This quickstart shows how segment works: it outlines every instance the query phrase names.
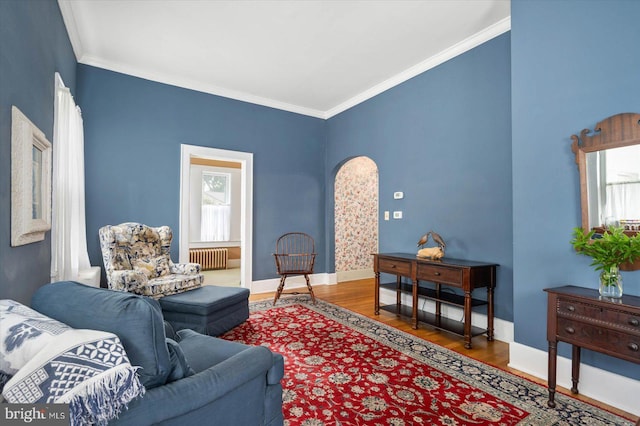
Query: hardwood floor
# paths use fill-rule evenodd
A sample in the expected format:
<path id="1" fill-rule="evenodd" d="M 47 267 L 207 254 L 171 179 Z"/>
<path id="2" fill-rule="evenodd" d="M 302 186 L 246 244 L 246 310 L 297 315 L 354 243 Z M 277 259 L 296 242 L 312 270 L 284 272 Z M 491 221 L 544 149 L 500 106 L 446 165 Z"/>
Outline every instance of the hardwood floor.
<path id="1" fill-rule="evenodd" d="M 473 339 L 473 348 L 469 350 L 464 348 L 463 339 L 459 336 L 433 329 L 424 325 L 417 330 L 413 330 L 407 320 L 399 319 L 393 314 L 382 310 L 378 316 L 373 314 L 374 284 L 373 279 L 365 279 L 340 283 L 336 285 L 317 285 L 313 287 L 316 298 L 335 304 L 365 316 L 382 322 L 388 325 L 478 360 L 546 386 L 546 382 L 517 370 L 508 367 L 509 357 L 509 348 L 507 343 L 499 341 L 488 342 L 484 337 L 478 336 Z M 568 389 L 558 387 L 557 391 L 566 394 L 627 418 L 632 419 L 640 424 L 640 418 L 631 414 L 581 395 L 572 395 Z M 263 293 L 249 296 L 251 300 L 273 299 L 275 293 Z"/>

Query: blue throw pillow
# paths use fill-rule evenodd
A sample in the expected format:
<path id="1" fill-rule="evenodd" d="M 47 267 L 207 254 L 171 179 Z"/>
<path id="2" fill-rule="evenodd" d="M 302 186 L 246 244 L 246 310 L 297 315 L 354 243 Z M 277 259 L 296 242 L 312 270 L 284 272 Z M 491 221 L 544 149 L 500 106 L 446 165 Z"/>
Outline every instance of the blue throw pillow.
<path id="1" fill-rule="evenodd" d="M 167 346 L 169 353 L 171 368 L 167 381 L 169 383 L 195 374 L 194 370 L 189 365 L 182 350 L 179 345 L 174 339 L 166 338 Z"/>

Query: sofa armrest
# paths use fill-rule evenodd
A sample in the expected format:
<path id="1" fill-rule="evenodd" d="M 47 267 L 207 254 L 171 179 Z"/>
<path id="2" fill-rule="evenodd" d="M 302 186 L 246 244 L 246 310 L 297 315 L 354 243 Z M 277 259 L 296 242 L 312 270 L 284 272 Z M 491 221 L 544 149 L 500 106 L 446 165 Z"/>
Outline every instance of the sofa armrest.
<path id="1" fill-rule="evenodd" d="M 176 263 L 170 262 L 170 272 L 173 274 L 191 275 L 195 275 L 199 274 L 201 269 L 201 265 L 197 263 Z"/>
<path id="2" fill-rule="evenodd" d="M 227 395 L 250 381 L 261 378 L 264 385 L 257 388 L 264 392 L 268 370 L 273 367 L 274 358 L 272 352 L 265 347 L 249 347 L 245 350 L 209 368 L 188 377 L 148 390 L 143 398 L 139 398 L 131 402 L 127 411 L 123 411 L 113 425 L 125 424 L 138 425 L 159 423 L 169 419 L 173 419 L 202 408 Z M 240 394 L 236 396 L 241 402 L 244 396 Z M 256 410 L 262 409 L 255 406 Z M 170 405 L 167 401 L 173 401 Z"/>
<path id="3" fill-rule="evenodd" d="M 134 270 L 115 270 L 111 272 L 111 276 L 109 281 L 109 285 L 112 290 L 131 292 L 135 293 L 135 290 L 147 284 L 148 280 L 147 276 L 143 272 Z"/>
<path id="4" fill-rule="evenodd" d="M 267 384 L 270 385 L 279 384 L 282 379 L 284 375 L 284 359 L 282 355 L 277 353 L 272 353 L 273 360 L 273 364 L 267 373 Z"/>

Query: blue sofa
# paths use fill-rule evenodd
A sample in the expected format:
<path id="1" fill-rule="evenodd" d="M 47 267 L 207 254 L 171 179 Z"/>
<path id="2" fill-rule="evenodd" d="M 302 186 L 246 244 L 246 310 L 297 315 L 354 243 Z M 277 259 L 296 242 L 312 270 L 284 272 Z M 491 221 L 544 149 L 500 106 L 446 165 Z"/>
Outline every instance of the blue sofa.
<path id="1" fill-rule="evenodd" d="M 44 285 L 34 294 L 31 305 L 33 309 L 75 328 L 92 329 L 112 332 L 120 338 L 132 365 L 140 366 L 139 375 L 147 394 L 130 403 L 128 409 L 109 425 L 201 425 L 274 426 L 283 424 L 281 380 L 284 372 L 284 361 L 281 355 L 273 353 L 264 347 L 253 347 L 200 334 L 187 329 L 174 332 L 170 325 L 164 321 L 159 303 L 151 298 L 113 290 L 90 287 L 74 282 L 60 282 Z"/>

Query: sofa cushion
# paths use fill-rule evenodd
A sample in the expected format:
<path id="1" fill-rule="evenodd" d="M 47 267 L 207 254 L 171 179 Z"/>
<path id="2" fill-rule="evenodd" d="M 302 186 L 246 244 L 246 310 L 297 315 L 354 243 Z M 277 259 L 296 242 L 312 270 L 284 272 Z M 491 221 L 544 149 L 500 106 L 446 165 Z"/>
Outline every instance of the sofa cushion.
<path id="1" fill-rule="evenodd" d="M 176 332 L 180 337 L 180 345 L 189 364 L 196 373 L 203 371 L 228 359 L 233 357 L 241 352 L 246 350 L 251 346 L 210 336 L 203 335 L 189 329 L 184 329 Z M 284 373 L 284 359 L 282 355 L 277 353 L 272 353 L 272 362 L 271 366 L 267 372 L 267 384 L 278 384 L 283 377 Z"/>
<path id="2" fill-rule="evenodd" d="M 179 342 L 180 338 L 176 333 L 174 329 L 170 323 L 165 320 L 164 323 L 165 337 L 173 340 L 177 342 Z"/>
<path id="3" fill-rule="evenodd" d="M 170 274 L 155 278 L 149 279 L 145 285 L 139 287 L 134 290 L 137 294 L 148 296 L 157 299 L 161 298 L 165 296 L 177 294 L 201 287 L 203 275 L 186 275 Z"/>
<path id="4" fill-rule="evenodd" d="M 180 346 L 175 340 L 166 337 L 167 346 L 170 358 L 171 370 L 167 379 L 167 383 L 169 383 L 195 374 L 194 370 L 190 367 Z"/>
<path id="5" fill-rule="evenodd" d="M 160 255 L 161 256 L 154 257 L 135 259 L 131 261 L 134 270 L 140 271 L 144 273 L 148 278 L 155 278 L 164 276 L 170 274 L 169 261 L 168 256 Z"/>
<path id="6" fill-rule="evenodd" d="M 247 349 L 248 346 L 240 343 L 225 340 L 210 336 L 206 336 L 189 329 L 184 329 L 176 332 L 180 337 L 180 345 L 190 366 L 197 372 L 203 371 Z"/>
<path id="7" fill-rule="evenodd" d="M 163 318 L 158 302 L 153 299 L 119 291 L 90 287 L 74 282 L 66 281 L 43 285 L 32 298 L 31 306 L 38 311 L 72 327 L 98 330 L 114 333 L 120 338 L 132 365 L 142 367 L 138 372 L 143 385 L 148 389 L 165 384 L 171 369 L 169 355 L 165 338 Z"/>

